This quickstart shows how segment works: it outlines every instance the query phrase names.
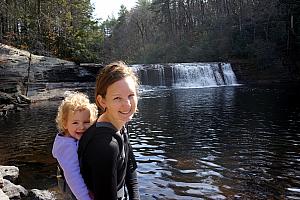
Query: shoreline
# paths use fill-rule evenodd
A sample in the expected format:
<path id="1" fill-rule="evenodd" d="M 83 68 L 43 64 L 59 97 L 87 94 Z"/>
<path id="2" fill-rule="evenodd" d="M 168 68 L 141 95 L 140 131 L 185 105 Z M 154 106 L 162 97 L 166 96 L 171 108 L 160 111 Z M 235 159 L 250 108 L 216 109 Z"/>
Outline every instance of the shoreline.
<path id="1" fill-rule="evenodd" d="M 39 83 L 31 84 L 31 88 L 28 91 L 28 97 L 31 101 L 31 103 L 34 103 L 42 101 L 46 101 L 59 100 L 63 99 L 64 95 L 66 91 L 79 91 L 93 88 L 95 83 L 93 82 L 61 82 L 59 83 Z"/>
<path id="2" fill-rule="evenodd" d="M 27 189 L 21 185 L 17 184 L 19 177 L 19 168 L 15 166 L 6 166 L 0 165 L 0 199 L 3 200 L 17 199 L 28 200 L 34 199 L 45 200 L 52 200 L 59 199 L 60 195 L 59 191 L 42 190 L 36 189 Z"/>

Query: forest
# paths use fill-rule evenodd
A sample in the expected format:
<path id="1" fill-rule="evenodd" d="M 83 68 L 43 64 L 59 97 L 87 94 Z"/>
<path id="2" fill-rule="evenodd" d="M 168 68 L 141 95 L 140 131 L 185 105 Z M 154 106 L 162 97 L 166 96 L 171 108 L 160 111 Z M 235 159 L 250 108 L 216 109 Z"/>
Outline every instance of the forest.
<path id="1" fill-rule="evenodd" d="M 93 18 L 93 6 L 89 0 L 0 0 L 0 42 L 33 52 L 40 55 L 54 56 L 79 63 L 107 63 L 115 59 L 124 60 L 128 63 L 159 63 L 182 62 L 195 62 L 245 60 L 260 68 L 266 68 L 276 65 L 282 65 L 288 67 L 291 72 L 299 73 L 300 37 L 300 0 L 151 0 L 137 0 L 135 7 L 129 10 L 121 5 L 118 15 L 104 20 Z"/>

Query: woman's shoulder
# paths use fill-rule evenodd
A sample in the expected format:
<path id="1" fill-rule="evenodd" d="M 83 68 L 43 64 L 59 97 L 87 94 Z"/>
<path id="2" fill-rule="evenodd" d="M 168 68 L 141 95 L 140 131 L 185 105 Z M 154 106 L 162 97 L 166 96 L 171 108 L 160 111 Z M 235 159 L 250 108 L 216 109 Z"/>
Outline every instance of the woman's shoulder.
<path id="1" fill-rule="evenodd" d="M 99 127 L 98 129 L 97 127 L 97 131 L 91 139 L 91 142 L 97 144 L 95 145 L 100 145 L 100 144 L 104 145 L 106 144 L 111 146 L 115 146 L 119 144 L 118 143 L 119 138 L 117 138 L 118 136 L 115 131 L 109 128 L 105 127 Z"/>
<path id="2" fill-rule="evenodd" d="M 108 126 L 99 126 L 95 124 L 92 124 L 94 125 L 90 127 L 81 138 L 79 141 L 79 148 L 83 148 L 88 145 L 93 144 L 98 145 L 111 144 L 111 142 L 114 143 L 118 144 L 118 139 L 116 139 L 116 130 Z"/>
<path id="3" fill-rule="evenodd" d="M 79 155 L 88 155 L 94 158 L 96 157 L 100 159 L 110 160 L 115 158 L 118 154 L 120 150 L 119 143 L 117 139 L 106 129 L 102 128 L 104 129 L 97 133 L 87 142 L 88 141 L 82 141 L 85 143 L 79 143 L 79 147 L 78 152 Z"/>

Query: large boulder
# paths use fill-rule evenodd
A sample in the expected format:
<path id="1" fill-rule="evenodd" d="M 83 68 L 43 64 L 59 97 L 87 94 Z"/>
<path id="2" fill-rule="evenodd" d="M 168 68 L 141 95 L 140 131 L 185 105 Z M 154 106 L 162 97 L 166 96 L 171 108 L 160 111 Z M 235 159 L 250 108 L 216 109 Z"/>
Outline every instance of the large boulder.
<path id="1" fill-rule="evenodd" d="M 16 182 L 19 175 L 19 170 L 17 167 L 13 166 L 0 166 L 0 200 L 20 199 L 25 200 L 54 200 L 59 198 L 57 198 L 57 194 L 55 191 L 51 192 L 47 190 L 45 190 L 31 189 L 30 191 L 26 190 L 23 186 L 14 184 L 13 182 Z"/>
<path id="2" fill-rule="evenodd" d="M 22 50 L 0 43 L 0 117 L 5 117 L 9 110 L 21 110 L 27 104 L 31 103 L 32 89 L 36 87 L 36 85 L 47 85 L 47 83 L 71 83 L 94 82 L 96 76 L 95 72 L 102 66 L 95 66 L 87 65 L 80 66 L 73 62 L 68 61 L 53 57 L 36 55 L 24 50 Z M 48 95 L 43 95 L 42 100 L 47 99 Z M 46 91 L 50 90 L 46 86 L 42 89 Z M 38 98 L 32 101 L 37 101 Z M 7 96 L 3 93 L 9 94 Z M 26 96 L 30 98 L 29 100 Z"/>
<path id="3" fill-rule="evenodd" d="M 89 81 L 93 82 L 95 79 L 95 75 L 85 67 L 80 66 L 73 62 L 68 61 L 53 57 L 41 56 L 32 54 L 28 51 L 22 50 L 6 45 L 0 43 L 0 48 L 1 52 L 5 52 L 0 55 L 0 83 L 2 79 L 5 82 L 11 81 L 12 82 L 21 82 L 25 84 L 29 83 L 44 82 L 66 82 Z"/>
<path id="4" fill-rule="evenodd" d="M 34 189 L 30 190 L 27 198 L 27 199 L 34 200 L 55 200 L 56 198 L 54 193 L 47 190 L 43 190 Z"/>
<path id="5" fill-rule="evenodd" d="M 2 190 L 1 188 L 0 191 L 0 199 L 3 200 L 9 200 L 9 198 Z"/>
<path id="6" fill-rule="evenodd" d="M 1 174 L 0 175 L 0 189 L 2 189 L 4 185 L 4 180 Z"/>
<path id="7" fill-rule="evenodd" d="M 19 171 L 18 167 L 12 166 L 4 166 L 0 165 L 0 176 L 4 178 L 5 179 L 12 181 L 10 182 L 15 182 L 17 179 L 19 175 Z"/>
<path id="8" fill-rule="evenodd" d="M 11 95 L 7 93 L 1 92 L 0 90 L 0 104 L 9 104 L 16 103 L 16 99 L 13 98 L 12 95 Z"/>
<path id="9" fill-rule="evenodd" d="M 4 185 L 2 189 L 3 192 L 11 199 L 21 199 L 21 198 L 26 196 L 28 195 L 28 191 L 22 186 L 20 185 L 16 185 L 8 180 L 4 179 L 3 178 L 4 182 Z"/>

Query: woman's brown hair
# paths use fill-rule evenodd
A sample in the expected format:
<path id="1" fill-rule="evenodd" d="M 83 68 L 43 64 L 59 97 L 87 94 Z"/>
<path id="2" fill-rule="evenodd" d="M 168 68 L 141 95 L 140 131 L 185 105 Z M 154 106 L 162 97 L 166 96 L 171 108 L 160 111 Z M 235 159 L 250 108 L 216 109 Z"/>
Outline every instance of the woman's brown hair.
<path id="1" fill-rule="evenodd" d="M 130 67 L 129 67 L 122 61 L 117 61 L 109 64 L 104 67 L 99 73 L 96 80 L 95 93 L 95 100 L 96 104 L 101 110 L 102 113 L 104 110 L 97 100 L 97 96 L 99 95 L 103 98 L 106 98 L 107 88 L 114 83 L 126 77 L 132 77 L 136 84 L 137 87 L 138 85 L 138 79 L 137 77 Z"/>

